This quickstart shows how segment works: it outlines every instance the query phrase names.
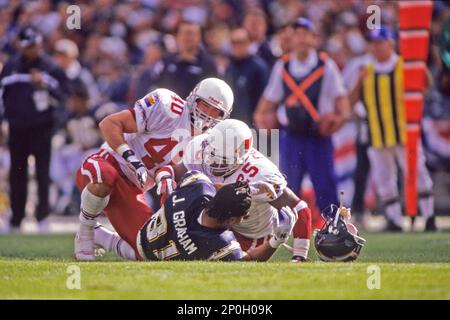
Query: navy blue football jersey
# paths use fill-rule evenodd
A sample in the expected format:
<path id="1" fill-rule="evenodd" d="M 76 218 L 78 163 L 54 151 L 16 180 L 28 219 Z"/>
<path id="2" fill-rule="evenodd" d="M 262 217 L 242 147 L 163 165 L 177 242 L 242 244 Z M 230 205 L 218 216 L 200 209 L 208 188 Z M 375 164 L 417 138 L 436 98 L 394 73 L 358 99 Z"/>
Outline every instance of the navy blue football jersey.
<path id="1" fill-rule="evenodd" d="M 160 210 L 154 214 L 150 220 L 145 223 L 139 234 L 138 245 L 140 251 L 147 260 L 221 260 L 228 261 L 241 260 L 244 254 L 239 244 L 231 231 L 224 229 L 213 229 L 203 226 L 199 222 L 199 218 L 203 210 L 216 193 L 216 189 L 210 180 L 203 174 L 197 171 L 190 171 L 182 178 L 176 191 L 170 195 Z"/>

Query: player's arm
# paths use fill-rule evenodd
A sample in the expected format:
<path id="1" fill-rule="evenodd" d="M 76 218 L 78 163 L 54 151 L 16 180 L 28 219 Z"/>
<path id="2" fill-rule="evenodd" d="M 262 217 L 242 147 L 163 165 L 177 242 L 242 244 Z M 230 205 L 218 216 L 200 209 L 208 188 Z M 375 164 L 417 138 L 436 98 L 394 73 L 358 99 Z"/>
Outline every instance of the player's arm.
<path id="1" fill-rule="evenodd" d="M 277 127 L 277 123 L 276 110 L 277 106 L 283 97 L 283 84 L 281 78 L 281 74 L 284 63 L 282 60 L 277 61 L 272 69 L 268 82 L 262 96 L 259 101 L 253 116 L 253 120 L 258 128 L 271 129 Z"/>
<path id="2" fill-rule="evenodd" d="M 311 236 L 312 225 L 311 222 L 312 221 L 311 212 L 305 201 L 300 200 L 289 188 L 285 188 L 281 196 L 275 200 L 270 203 L 279 210 L 284 206 L 288 206 L 292 209 L 296 216 L 297 220 L 293 228 L 294 248 L 302 257 L 306 258 L 309 247 L 309 240 Z"/>
<path id="3" fill-rule="evenodd" d="M 129 110 L 124 110 L 107 116 L 99 123 L 99 127 L 103 136 L 105 140 L 112 149 L 116 150 L 120 145 L 125 144 L 124 133 L 137 133 L 137 125 L 133 115 Z"/>
<path id="4" fill-rule="evenodd" d="M 260 128 L 269 129 L 276 128 L 277 123 L 276 122 L 276 107 L 278 103 L 269 100 L 263 96 L 262 96 L 253 115 L 253 119 L 257 127 Z"/>
<path id="5" fill-rule="evenodd" d="M 342 95 L 344 96 L 339 96 L 335 98 L 335 108 L 337 113 L 341 118 L 342 122 L 344 123 L 349 120 L 350 120 L 351 116 L 351 109 L 349 99 L 347 95 Z"/>
<path id="6" fill-rule="evenodd" d="M 266 261 L 271 258 L 273 254 L 277 249 L 277 247 L 272 247 L 269 242 L 265 242 L 261 245 L 257 247 L 246 252 L 242 251 L 241 247 L 237 241 L 233 241 L 233 242 L 229 244 L 210 257 L 209 260 L 235 261 Z"/>
<path id="7" fill-rule="evenodd" d="M 161 196 L 165 194 L 165 197 L 172 192 L 176 187 L 176 182 L 180 180 L 188 170 L 193 170 L 193 168 L 189 165 L 196 160 L 192 157 L 196 152 L 200 146 L 199 144 L 197 147 L 197 143 L 202 136 L 198 136 L 189 142 L 183 151 L 184 151 L 182 160 L 176 165 L 167 165 L 160 168 L 156 171 L 155 182 L 157 186 L 157 194 Z"/>
<path id="8" fill-rule="evenodd" d="M 285 206 L 289 206 L 291 208 L 295 208 L 295 207 L 300 201 L 300 200 L 297 195 L 295 195 L 292 191 L 292 190 L 287 187 L 286 187 L 283 192 L 278 198 L 273 201 L 269 203 L 274 207 L 279 210 Z"/>
<path id="9" fill-rule="evenodd" d="M 286 242 L 291 234 L 297 219 L 296 215 L 290 207 L 286 206 L 279 210 L 278 215 L 274 217 L 272 221 L 273 229 L 273 233 L 272 237 L 261 245 L 253 249 L 247 251 L 244 255 L 243 260 L 246 261 L 267 261 L 272 256 L 279 246 Z"/>
<path id="10" fill-rule="evenodd" d="M 242 260 L 245 261 L 259 261 L 261 262 L 266 261 L 270 259 L 277 249 L 277 246 L 276 248 L 272 248 L 269 243 L 268 241 L 263 243 L 263 244 L 245 252 L 243 257 Z"/>
<path id="11" fill-rule="evenodd" d="M 361 95 L 363 84 L 364 79 L 367 75 L 367 70 L 363 67 L 361 67 L 358 72 L 358 80 L 357 80 L 355 85 L 349 92 L 349 103 L 351 108 L 359 101 L 361 100 Z"/>
<path id="12" fill-rule="evenodd" d="M 143 163 L 136 156 L 133 150 L 129 147 L 124 138 L 124 133 L 135 133 L 138 131 L 136 121 L 133 114 L 129 109 L 109 115 L 100 122 L 99 127 L 104 138 L 110 147 L 123 157 L 135 171 L 137 178 L 142 188 L 146 185 L 148 174 L 147 170 Z"/>

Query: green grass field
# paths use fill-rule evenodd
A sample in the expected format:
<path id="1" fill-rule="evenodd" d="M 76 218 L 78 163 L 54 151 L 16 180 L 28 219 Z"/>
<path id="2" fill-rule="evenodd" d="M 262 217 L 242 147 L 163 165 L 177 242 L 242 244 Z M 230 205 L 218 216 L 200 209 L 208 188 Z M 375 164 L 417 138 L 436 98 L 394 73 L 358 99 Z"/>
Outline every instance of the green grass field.
<path id="1" fill-rule="evenodd" d="M 281 247 L 269 263 L 175 262 L 124 262 L 108 254 L 95 262 L 80 263 L 71 258 L 73 247 L 73 235 L 36 236 L 12 235 L 0 235 L 0 298 L 65 299 L 250 299 L 450 299 L 450 231 L 440 233 L 362 234 L 368 240 L 358 260 L 352 263 L 328 263 L 318 262 L 313 247 L 310 251 L 311 263 L 296 265 L 286 262 L 291 255 Z M 81 274 L 81 290 L 69 290 L 65 284 L 69 276 L 68 269 L 71 265 L 79 266 Z M 380 268 L 381 288 L 369 290 L 366 283 L 370 275 L 366 269 L 373 264 Z"/>

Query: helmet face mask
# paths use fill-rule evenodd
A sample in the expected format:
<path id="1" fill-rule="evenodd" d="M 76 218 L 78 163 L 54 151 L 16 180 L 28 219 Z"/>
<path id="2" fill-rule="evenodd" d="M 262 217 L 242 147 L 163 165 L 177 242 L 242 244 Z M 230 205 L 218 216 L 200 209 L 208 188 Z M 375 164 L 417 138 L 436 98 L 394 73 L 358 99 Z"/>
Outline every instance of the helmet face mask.
<path id="1" fill-rule="evenodd" d="M 230 115 L 226 115 L 221 109 L 221 114 L 218 118 L 212 117 L 214 116 L 209 115 L 205 112 L 199 107 L 199 102 L 200 98 L 194 102 L 194 106 L 191 112 L 191 118 L 193 127 L 198 130 L 205 131 L 209 128 L 213 128 L 216 124 L 225 119 Z M 211 108 L 215 108 L 216 107 L 210 106 Z M 205 103 L 207 103 L 206 100 Z"/>
<path id="2" fill-rule="evenodd" d="M 235 172 L 246 160 L 252 147 L 253 137 L 251 132 L 247 125 L 241 121 L 232 119 L 222 121 L 210 130 L 206 138 L 202 143 L 202 166 L 204 171 L 213 176 L 228 176 Z"/>
<path id="3" fill-rule="evenodd" d="M 186 99 L 186 103 L 190 110 L 192 127 L 197 130 L 202 131 L 202 132 L 214 126 L 219 122 L 228 118 L 229 118 L 234 100 L 234 96 L 230 87 L 222 80 L 214 78 L 207 78 L 198 83 Z M 200 108 L 199 104 L 199 100 L 203 101 L 211 107 L 220 111 L 220 115 L 217 118 L 210 115 Z"/>
<path id="4" fill-rule="evenodd" d="M 356 259 L 365 243 L 365 239 L 359 236 L 357 232 L 355 233 L 356 228 L 353 226 L 348 228 L 344 218 L 340 215 L 338 206 L 332 205 L 321 213 L 327 222 L 322 229 L 317 231 L 314 237 L 315 248 L 319 257 L 323 261 L 339 261 L 343 262 L 352 261 Z"/>
<path id="5" fill-rule="evenodd" d="M 207 142 L 205 146 L 202 150 L 202 165 L 203 169 L 211 175 L 216 176 L 226 176 L 230 175 L 236 171 L 243 163 L 245 159 L 231 158 L 227 158 L 216 154 L 214 148 Z"/>

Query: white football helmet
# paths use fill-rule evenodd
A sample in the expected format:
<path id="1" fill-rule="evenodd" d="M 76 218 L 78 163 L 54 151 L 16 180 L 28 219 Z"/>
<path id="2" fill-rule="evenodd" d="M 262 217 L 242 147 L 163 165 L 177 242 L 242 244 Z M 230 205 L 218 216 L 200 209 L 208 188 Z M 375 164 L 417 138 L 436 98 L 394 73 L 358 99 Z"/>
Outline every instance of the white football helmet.
<path id="1" fill-rule="evenodd" d="M 186 103 L 190 111 L 192 124 L 195 129 L 204 131 L 207 129 L 212 127 L 219 122 L 225 119 L 229 118 L 234 100 L 234 96 L 232 90 L 228 84 L 222 80 L 215 78 L 208 78 L 199 82 L 186 99 Z M 221 111 L 221 116 L 217 119 L 210 116 L 198 108 L 197 103 L 198 98 L 199 99 L 204 101 L 213 107 Z"/>
<path id="2" fill-rule="evenodd" d="M 204 171 L 211 175 L 218 176 L 228 176 L 238 169 L 240 165 L 244 163 L 248 156 L 253 143 L 253 138 L 251 130 L 244 122 L 233 119 L 226 119 L 215 126 L 209 131 L 208 135 L 202 144 L 202 165 Z"/>

